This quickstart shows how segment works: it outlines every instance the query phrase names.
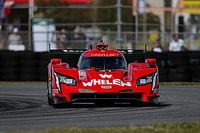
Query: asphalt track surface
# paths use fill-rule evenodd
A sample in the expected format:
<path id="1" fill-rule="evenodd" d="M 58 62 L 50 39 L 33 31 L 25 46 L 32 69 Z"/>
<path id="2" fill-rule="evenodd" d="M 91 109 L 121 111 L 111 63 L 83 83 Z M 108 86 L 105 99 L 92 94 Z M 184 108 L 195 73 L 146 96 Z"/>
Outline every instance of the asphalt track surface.
<path id="1" fill-rule="evenodd" d="M 118 127 L 129 126 L 133 125 L 140 126 L 151 124 L 161 123 L 184 122 L 193 122 L 200 121 L 200 87 L 190 86 L 160 86 L 160 99 L 161 105 L 157 106 L 145 106 L 141 105 L 119 104 L 108 106 L 98 106 L 91 104 L 79 104 L 71 106 L 72 107 L 54 108 L 47 104 L 46 93 L 46 83 L 0 83 L 0 131 L 21 130 L 38 130 L 50 128 L 80 127 L 84 127 L 85 128 L 90 127 L 94 128 L 103 127 Z"/>

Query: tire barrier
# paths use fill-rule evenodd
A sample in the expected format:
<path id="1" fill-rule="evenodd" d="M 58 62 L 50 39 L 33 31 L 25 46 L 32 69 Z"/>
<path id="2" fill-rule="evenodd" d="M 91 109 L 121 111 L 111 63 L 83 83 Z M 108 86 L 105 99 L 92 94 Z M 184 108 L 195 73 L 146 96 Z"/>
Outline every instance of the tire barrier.
<path id="1" fill-rule="evenodd" d="M 19 79 L 20 71 L 20 56 L 19 54 L 14 52 L 2 51 L 0 54 L 0 76 L 1 74 L 0 79 L 2 81 L 16 81 L 14 80 Z"/>
<path id="2" fill-rule="evenodd" d="M 173 53 L 168 53 L 169 69 L 169 73 L 168 77 L 169 81 L 191 81 L 191 77 L 189 76 L 191 76 L 189 70 L 190 72 L 189 65 L 189 59 L 190 61 L 188 54 L 188 52 L 171 52 Z"/>
<path id="3" fill-rule="evenodd" d="M 189 55 L 190 60 L 189 65 L 190 70 L 191 80 L 195 82 L 200 82 L 200 52 L 198 51 L 194 51 L 196 52 L 190 52 Z"/>
<path id="4" fill-rule="evenodd" d="M 47 74 L 48 76 L 47 71 L 48 71 L 47 68 L 48 64 L 50 60 L 50 58 L 49 53 L 45 52 L 42 52 L 37 54 L 39 54 L 38 66 L 37 69 L 38 67 L 37 71 L 38 77 L 38 81 L 47 81 Z"/>
<path id="5" fill-rule="evenodd" d="M 39 55 L 37 53 L 27 52 L 20 52 L 20 78 L 21 81 L 32 81 L 30 80 L 37 81 L 38 79 L 38 65 Z"/>
<path id="6" fill-rule="evenodd" d="M 159 74 L 161 82 L 174 81 L 181 81 L 185 82 L 185 81 L 189 82 L 191 81 L 196 82 L 200 82 L 200 51 L 194 51 L 192 52 L 174 52 L 154 53 L 150 52 L 137 54 L 139 53 L 124 54 L 127 61 L 127 63 L 134 62 L 143 62 L 145 58 L 155 58 L 159 67 Z M 36 53 L 28 51 L 22 52 L 0 51 L 0 81 L 47 81 L 47 66 L 49 61 L 51 57 L 50 57 L 48 52 L 40 52 Z M 58 54 L 54 56 L 62 59 L 63 61 L 68 63 L 72 67 L 77 67 L 77 63 L 81 53 L 69 53 L 64 55 L 62 54 Z"/>

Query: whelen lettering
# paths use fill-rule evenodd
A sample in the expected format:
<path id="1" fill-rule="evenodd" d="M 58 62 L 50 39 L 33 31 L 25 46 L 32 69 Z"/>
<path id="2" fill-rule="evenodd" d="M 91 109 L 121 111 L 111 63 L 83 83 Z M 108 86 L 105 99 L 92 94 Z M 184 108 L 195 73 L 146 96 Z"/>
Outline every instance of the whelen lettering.
<path id="1" fill-rule="evenodd" d="M 88 87 L 98 85 L 112 85 L 123 86 L 121 87 L 125 86 L 129 86 L 130 88 L 131 84 L 130 82 L 123 82 L 122 80 L 118 79 L 109 80 L 99 79 L 92 79 L 91 81 L 87 82 L 82 82 L 84 87 Z"/>

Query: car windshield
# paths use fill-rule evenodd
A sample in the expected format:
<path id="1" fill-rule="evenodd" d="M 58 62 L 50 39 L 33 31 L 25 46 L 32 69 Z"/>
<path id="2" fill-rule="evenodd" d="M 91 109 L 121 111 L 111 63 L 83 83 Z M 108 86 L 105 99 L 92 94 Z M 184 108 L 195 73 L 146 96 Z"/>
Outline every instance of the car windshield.
<path id="1" fill-rule="evenodd" d="M 79 69 L 83 70 L 86 69 L 92 69 L 90 68 L 94 67 L 98 70 L 106 70 L 121 69 L 126 69 L 126 62 L 124 58 L 125 57 L 84 57 L 84 56 L 80 59 L 79 64 Z"/>

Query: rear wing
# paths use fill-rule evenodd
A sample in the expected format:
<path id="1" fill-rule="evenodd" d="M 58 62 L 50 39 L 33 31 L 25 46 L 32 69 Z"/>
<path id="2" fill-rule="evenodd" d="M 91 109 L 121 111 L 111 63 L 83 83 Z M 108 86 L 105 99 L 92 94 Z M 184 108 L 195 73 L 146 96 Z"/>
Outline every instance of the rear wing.
<path id="1" fill-rule="evenodd" d="M 59 58 L 63 60 L 63 61 L 70 62 L 75 67 L 76 65 L 74 64 L 78 63 L 78 60 L 81 54 L 90 49 L 52 49 L 51 48 L 49 43 L 49 60 L 53 58 Z M 125 57 L 128 63 L 129 62 L 136 62 L 134 61 L 140 62 L 144 62 L 144 61 L 146 58 L 146 48 L 145 50 L 141 50 L 125 49 L 115 49 L 118 51 L 122 53 Z M 91 49 L 93 48 L 89 48 Z"/>
<path id="2" fill-rule="evenodd" d="M 89 49 L 64 49 L 62 50 L 49 50 L 49 54 L 81 54 Z M 122 53 L 123 54 L 143 54 L 146 53 L 142 50 L 139 50 L 127 49 L 115 49 L 118 51 Z"/>
<path id="3" fill-rule="evenodd" d="M 64 60 L 62 61 L 67 63 L 72 67 L 77 67 L 77 65 L 79 58 L 83 52 L 84 53 L 88 49 L 64 49 L 62 50 L 50 50 L 49 53 L 49 60 L 53 58 L 58 58 Z M 144 62 L 145 58 L 145 52 L 142 50 L 123 49 L 118 49 L 118 51 L 120 51 L 125 57 L 127 62 Z"/>

